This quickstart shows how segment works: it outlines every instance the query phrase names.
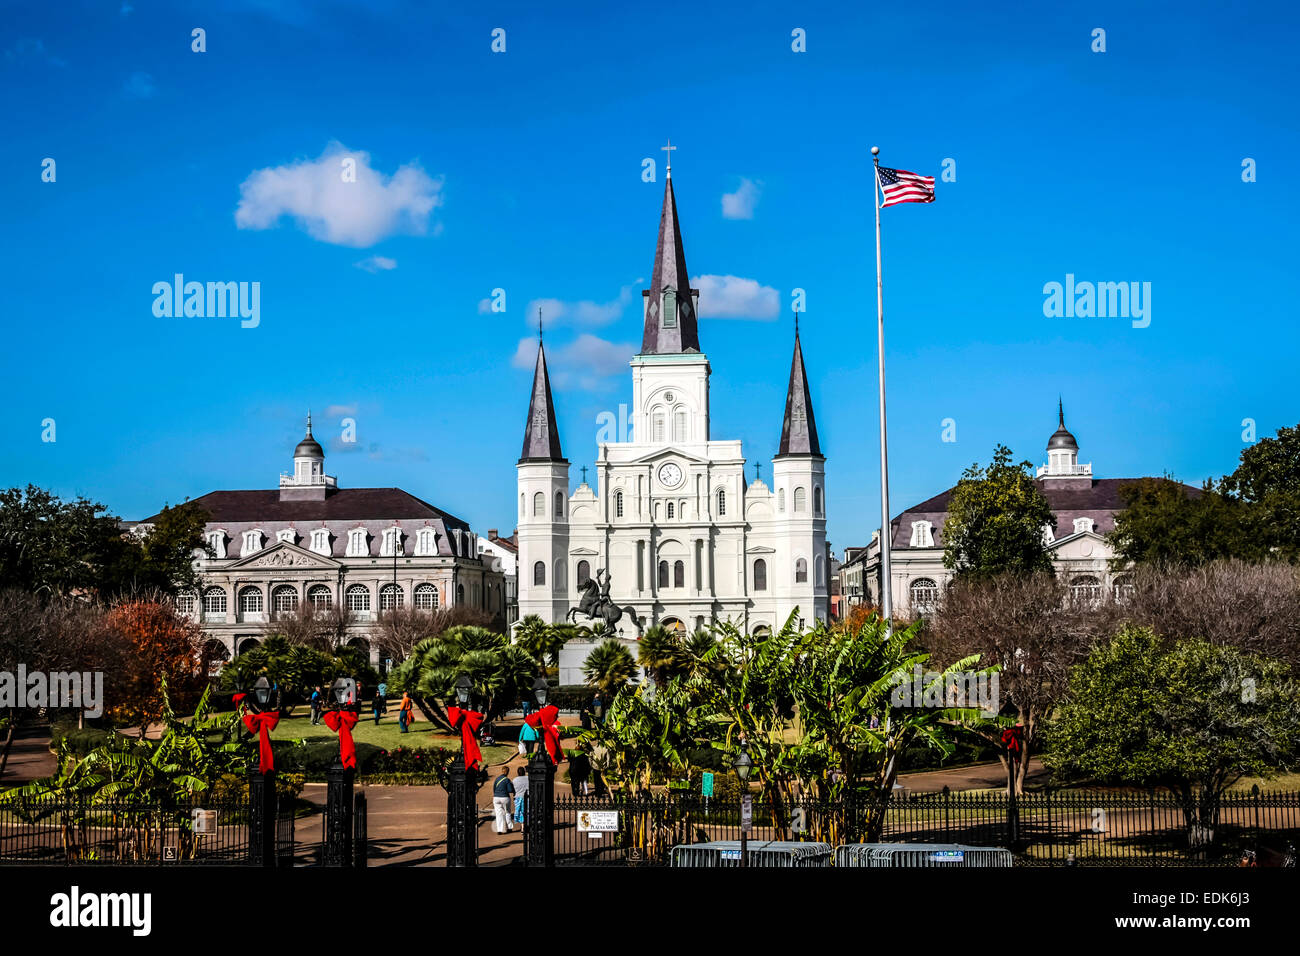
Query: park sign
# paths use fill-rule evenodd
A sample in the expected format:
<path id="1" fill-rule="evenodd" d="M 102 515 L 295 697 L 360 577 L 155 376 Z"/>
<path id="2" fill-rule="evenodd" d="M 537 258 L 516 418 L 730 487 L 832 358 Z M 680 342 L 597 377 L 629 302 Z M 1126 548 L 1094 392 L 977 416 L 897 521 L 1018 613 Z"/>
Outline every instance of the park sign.
<path id="1" fill-rule="evenodd" d="M 192 812 L 192 833 L 197 834 L 211 834 L 217 832 L 217 811 L 206 809 L 194 808 Z"/>
<path id="2" fill-rule="evenodd" d="M 590 832 L 599 833 L 619 831 L 619 811 L 581 811 L 578 815 L 578 831 L 583 832 Z"/>
<path id="3" fill-rule="evenodd" d="M 714 775 L 710 772 L 702 772 L 702 796 L 707 797 L 713 796 L 714 790 Z"/>

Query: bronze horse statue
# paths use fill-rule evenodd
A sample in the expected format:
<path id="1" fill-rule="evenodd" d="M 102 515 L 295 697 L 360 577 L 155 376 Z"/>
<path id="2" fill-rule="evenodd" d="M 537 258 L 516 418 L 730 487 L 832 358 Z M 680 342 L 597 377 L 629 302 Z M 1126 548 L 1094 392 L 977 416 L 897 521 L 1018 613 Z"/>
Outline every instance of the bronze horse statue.
<path id="1" fill-rule="evenodd" d="M 603 585 L 600 581 L 601 575 L 606 572 L 601 567 L 594 578 L 588 578 L 580 587 L 581 596 L 578 607 L 570 609 L 565 619 L 569 621 L 575 621 L 577 615 L 581 613 L 592 619 L 604 620 L 611 628 L 617 631 L 617 624 L 626 615 L 636 627 L 639 637 L 640 625 L 635 610 L 632 606 L 619 607 L 609 596 L 610 579 L 606 573 Z"/>

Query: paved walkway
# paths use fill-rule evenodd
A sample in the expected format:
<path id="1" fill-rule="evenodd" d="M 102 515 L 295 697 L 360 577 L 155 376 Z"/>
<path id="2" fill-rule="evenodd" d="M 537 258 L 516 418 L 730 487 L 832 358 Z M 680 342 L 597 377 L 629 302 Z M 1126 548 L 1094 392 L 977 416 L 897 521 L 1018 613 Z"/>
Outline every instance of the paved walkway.
<path id="1" fill-rule="evenodd" d="M 0 779 L 0 791 L 35 780 L 53 775 L 57 770 L 57 758 L 50 751 L 51 738 L 48 725 L 38 721 L 29 721 L 20 726 L 12 746 L 4 774 Z"/>

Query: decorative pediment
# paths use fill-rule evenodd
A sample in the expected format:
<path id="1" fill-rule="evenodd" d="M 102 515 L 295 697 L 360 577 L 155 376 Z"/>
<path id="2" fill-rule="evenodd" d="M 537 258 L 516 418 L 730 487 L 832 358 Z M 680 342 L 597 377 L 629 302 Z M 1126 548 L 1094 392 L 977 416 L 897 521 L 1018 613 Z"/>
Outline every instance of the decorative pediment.
<path id="1" fill-rule="evenodd" d="M 756 546 L 747 547 L 745 554 L 749 555 L 762 554 L 774 554 L 776 549 L 766 546 Z"/>
<path id="2" fill-rule="evenodd" d="M 582 547 L 570 549 L 570 554 L 576 556 L 598 556 L 599 552 L 593 549 Z"/>
<path id="3" fill-rule="evenodd" d="M 1059 538 L 1047 545 L 1046 550 L 1055 557 L 1063 559 L 1070 558 L 1109 558 L 1114 556 L 1113 548 L 1103 536 L 1095 532 L 1085 531 Z"/>
<path id="4" fill-rule="evenodd" d="M 658 446 L 652 451 L 632 459 L 629 463 L 638 464 L 652 463 L 667 459 L 683 460 L 692 464 L 705 464 L 706 460 L 696 455 L 688 453 L 672 445 Z"/>
<path id="5" fill-rule="evenodd" d="M 337 569 L 341 563 L 331 558 L 317 554 L 295 545 L 283 541 L 235 563 L 225 570 L 260 568 L 295 569 Z"/>

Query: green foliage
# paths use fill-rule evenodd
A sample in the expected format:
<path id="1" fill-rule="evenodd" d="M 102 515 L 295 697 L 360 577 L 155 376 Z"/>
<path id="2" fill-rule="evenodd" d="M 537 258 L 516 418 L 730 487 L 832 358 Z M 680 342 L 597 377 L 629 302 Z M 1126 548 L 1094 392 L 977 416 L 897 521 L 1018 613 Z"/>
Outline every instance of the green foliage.
<path id="1" fill-rule="evenodd" d="M 1238 468 L 1220 482 L 1220 491 L 1243 504 L 1251 514 L 1250 526 L 1255 533 L 1255 541 L 1275 556 L 1293 561 L 1300 557 L 1300 426 L 1280 428 L 1275 437 L 1263 439 L 1242 451 Z"/>
<path id="2" fill-rule="evenodd" d="M 1099 647 L 1071 674 L 1069 696 L 1048 733 L 1047 763 L 1057 772 L 1090 776 L 1101 782 L 1168 788 L 1181 796 L 1189 810 L 1189 823 L 1212 827 L 1215 804 L 1220 794 L 1244 775 L 1267 777 L 1295 766 L 1300 752 L 1300 711 L 1294 706 L 1300 687 L 1281 662 L 1190 638 L 1167 644 L 1146 628 L 1127 627 Z"/>
<path id="3" fill-rule="evenodd" d="M 449 628 L 437 637 L 427 638 L 416 644 L 411 655 L 389 675 L 390 692 L 398 689 L 411 694 L 431 720 L 449 730 L 451 725 L 438 701 L 455 698 L 455 683 L 462 673 L 472 681 L 472 706 L 482 709 L 488 722 L 509 709 L 522 697 L 531 693 L 532 681 L 541 673 L 538 661 L 520 646 L 510 644 L 504 636 L 478 626 L 457 626 Z"/>
<path id="4" fill-rule="evenodd" d="M 221 672 L 221 687 L 228 691 L 246 691 L 263 674 L 280 690 L 282 708 L 306 701 L 314 687 L 331 684 L 338 677 L 352 677 L 373 688 L 378 683 L 378 675 L 370 666 L 364 652 L 354 648 L 340 648 L 334 656 L 305 646 L 292 644 L 282 635 L 271 635 L 255 648 L 240 655 L 226 665 Z"/>
<path id="5" fill-rule="evenodd" d="M 630 651 L 622 642 L 614 638 L 608 638 L 595 646 L 582 665 L 583 676 L 588 685 L 598 690 L 607 704 L 622 690 L 627 687 L 637 676 L 637 665 Z"/>
<path id="6" fill-rule="evenodd" d="M 569 624 L 547 624 L 536 614 L 526 616 L 516 625 L 514 643 L 521 648 L 542 666 L 558 667 L 559 654 L 564 644 L 578 636 L 579 628 Z"/>
<path id="7" fill-rule="evenodd" d="M 1120 488 L 1120 497 L 1124 507 L 1116 516 L 1114 530 L 1107 536 L 1115 550 L 1117 567 L 1134 564 L 1199 566 L 1218 559 L 1232 557 L 1259 561 L 1268 553 L 1255 528 L 1248 507 L 1239 501 L 1221 493 L 1208 482 L 1199 493 L 1169 478 L 1141 478 Z"/>
<path id="8" fill-rule="evenodd" d="M 1036 571 L 1052 572 L 1051 561 L 1043 546 L 1043 528 L 1056 528 L 1056 520 L 1047 501 L 1033 480 L 1029 460 L 1014 464 L 1008 447 L 997 445 L 990 465 L 986 468 L 974 464 L 966 470 L 953 493 L 942 534 L 945 549 L 944 564 L 961 577 L 986 578 L 1002 573 L 1026 574 Z"/>

